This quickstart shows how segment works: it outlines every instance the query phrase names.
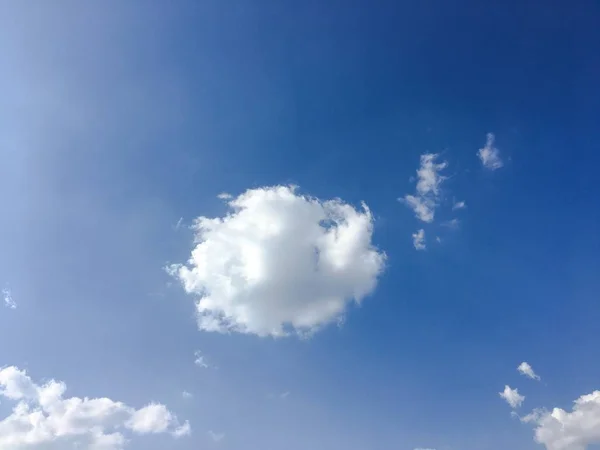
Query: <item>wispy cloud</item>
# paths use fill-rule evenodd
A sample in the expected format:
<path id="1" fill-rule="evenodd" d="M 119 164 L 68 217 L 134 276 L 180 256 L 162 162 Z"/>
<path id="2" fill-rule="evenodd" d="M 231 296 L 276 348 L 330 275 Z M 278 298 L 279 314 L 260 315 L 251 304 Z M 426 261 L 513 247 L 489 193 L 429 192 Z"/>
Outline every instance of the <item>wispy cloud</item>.
<path id="1" fill-rule="evenodd" d="M 13 298 L 11 290 L 9 287 L 6 287 L 2 289 L 2 295 L 5 307 L 6 307 L 10 309 L 16 309 L 17 305 Z"/>
<path id="2" fill-rule="evenodd" d="M 218 198 L 222 200 L 228 200 L 233 198 L 234 197 L 230 194 L 225 192 L 223 192 L 219 194 L 218 193 L 217 198 Z"/>
<path id="3" fill-rule="evenodd" d="M 208 434 L 210 437 L 214 442 L 218 442 L 222 441 L 225 437 L 225 434 L 223 433 L 217 433 L 209 429 Z"/>
<path id="4" fill-rule="evenodd" d="M 416 250 L 424 250 L 426 249 L 425 236 L 425 232 L 422 228 L 416 232 L 412 234 L 413 242 L 413 244 Z"/>
<path id="5" fill-rule="evenodd" d="M 532 379 L 537 380 L 541 380 L 540 376 L 537 375 L 534 371 L 530 364 L 526 362 L 522 362 L 517 368 L 518 372 Z"/>
<path id="6" fill-rule="evenodd" d="M 270 393 L 266 396 L 270 399 L 277 399 L 284 400 L 288 398 L 291 394 L 291 392 L 289 391 L 285 391 L 277 394 L 275 393 Z"/>
<path id="7" fill-rule="evenodd" d="M 441 225 L 448 228 L 453 229 L 458 229 L 460 226 L 460 220 L 456 218 L 453 218 L 453 219 L 443 222 Z"/>
<path id="8" fill-rule="evenodd" d="M 207 360 L 200 350 L 196 350 L 194 353 L 195 361 L 194 359 L 194 364 L 199 367 L 204 368 L 211 368 L 212 366 Z"/>
<path id="9" fill-rule="evenodd" d="M 452 210 L 456 210 L 465 209 L 466 207 L 466 202 L 464 201 L 457 201 L 459 202 L 454 202 L 452 209 Z"/>
<path id="10" fill-rule="evenodd" d="M 513 409 L 520 407 L 525 399 L 525 397 L 519 394 L 518 389 L 512 389 L 510 386 L 506 385 L 503 392 L 499 393 L 500 397 L 504 399 Z"/>
<path id="11" fill-rule="evenodd" d="M 180 229 L 183 223 L 183 217 L 180 217 L 177 222 L 175 226 L 173 227 L 176 231 Z"/>
<path id="12" fill-rule="evenodd" d="M 441 185 L 447 177 L 443 176 L 440 172 L 447 167 L 447 162 L 437 162 L 438 154 L 423 154 L 420 158 L 420 166 L 417 172 L 417 182 L 415 195 L 408 194 L 398 200 L 412 209 L 418 219 L 424 222 L 429 223 L 433 222 L 436 208 L 438 207 L 441 189 Z"/>
<path id="13" fill-rule="evenodd" d="M 477 154 L 485 168 L 491 170 L 496 170 L 503 167 L 503 162 L 500 156 L 500 152 L 495 146 L 494 148 L 495 136 L 493 133 L 488 133 L 486 136 L 486 143 L 484 147 L 480 149 Z"/>
<path id="14" fill-rule="evenodd" d="M 189 399 L 193 398 L 193 394 L 187 391 L 183 391 L 182 393 L 182 397 L 185 399 Z"/>

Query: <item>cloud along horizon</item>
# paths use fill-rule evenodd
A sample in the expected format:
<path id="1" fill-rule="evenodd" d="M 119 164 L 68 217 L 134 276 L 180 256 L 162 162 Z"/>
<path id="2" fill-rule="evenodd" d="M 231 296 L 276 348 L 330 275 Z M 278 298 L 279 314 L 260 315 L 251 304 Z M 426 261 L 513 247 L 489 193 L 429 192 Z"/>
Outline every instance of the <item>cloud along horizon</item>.
<path id="1" fill-rule="evenodd" d="M 534 425 L 534 438 L 536 442 L 545 446 L 547 450 L 585 450 L 591 445 L 600 444 L 600 391 L 596 390 L 589 394 L 582 395 L 573 402 L 573 407 L 571 413 L 559 407 L 554 407 L 550 411 L 545 408 L 536 408 L 524 416 L 520 416 L 513 410 L 512 415 L 519 418 L 522 423 Z M 519 408 L 525 399 L 516 389 L 512 389 L 507 385 L 500 395 L 513 409 Z M 523 361 L 517 368 L 518 373 L 539 382 L 542 378 L 535 372 L 530 364 Z"/>
<path id="2" fill-rule="evenodd" d="M 198 326 L 201 330 L 216 332 L 232 332 L 278 337 L 310 334 L 331 323 L 342 320 L 353 302 L 359 304 L 375 290 L 379 277 L 385 269 L 386 255 L 372 244 L 374 218 L 365 203 L 358 209 L 338 199 L 324 200 L 300 194 L 295 186 L 272 186 L 248 190 L 236 197 L 225 198 L 230 211 L 223 217 L 210 218 L 201 216 L 194 220 L 195 244 L 187 263 L 168 266 L 167 271 L 181 282 L 186 292 L 197 297 Z"/>
<path id="3" fill-rule="evenodd" d="M 522 423 L 534 424 L 534 438 L 536 442 L 545 446 L 547 450 L 585 450 L 589 445 L 600 444 L 600 391 L 596 390 L 589 394 L 583 395 L 574 401 L 571 413 L 559 407 L 555 407 L 549 411 L 544 408 L 536 408 L 531 413 L 519 418 Z"/>
<path id="4" fill-rule="evenodd" d="M 0 396 L 16 403 L 11 414 L 0 421 L 0 449 L 22 450 L 31 449 L 58 450 L 75 446 L 80 448 L 110 450 L 120 450 L 124 448 L 129 438 L 123 432 L 128 431 L 130 435 L 137 435 L 167 433 L 176 438 L 191 434 L 190 422 L 180 424 L 176 416 L 163 405 L 158 403 L 150 403 L 138 409 L 108 398 L 95 398 L 63 397 L 67 387 L 64 382 L 51 380 L 42 385 L 36 384 L 25 371 L 15 366 L 0 368 Z"/>

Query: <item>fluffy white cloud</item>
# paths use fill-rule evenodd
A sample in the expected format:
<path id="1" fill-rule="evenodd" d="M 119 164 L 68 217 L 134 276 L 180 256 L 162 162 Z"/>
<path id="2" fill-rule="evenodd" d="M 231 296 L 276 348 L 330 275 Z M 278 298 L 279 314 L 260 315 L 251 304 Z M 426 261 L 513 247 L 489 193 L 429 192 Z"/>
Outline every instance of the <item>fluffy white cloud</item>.
<path id="1" fill-rule="evenodd" d="M 331 322 L 343 319 L 349 304 L 353 302 L 359 303 L 374 290 L 385 263 L 385 255 L 372 245 L 373 217 L 365 204 L 358 210 L 338 199 L 325 201 L 297 194 L 294 186 L 275 186 L 249 190 L 228 202 L 230 210 L 226 216 L 214 218 L 200 217 L 195 220 L 196 245 L 187 264 L 169 266 L 169 272 L 181 281 L 186 291 L 197 296 L 197 311 L 199 328 L 206 331 L 253 333 L 262 336 L 285 336 L 294 333 L 310 333 Z"/>
<path id="2" fill-rule="evenodd" d="M 488 133 L 486 136 L 486 143 L 484 147 L 480 149 L 477 154 L 481 161 L 484 167 L 490 170 L 496 170 L 503 167 L 503 162 L 500 157 L 500 153 L 498 149 L 494 147 L 495 137 L 493 133 Z"/>
<path id="3" fill-rule="evenodd" d="M 189 423 L 179 426 L 177 419 L 164 405 L 152 404 L 137 410 L 123 403 L 106 398 L 81 398 L 75 397 L 65 398 L 66 384 L 53 380 L 41 385 L 34 383 L 24 370 L 11 366 L 0 369 L 0 396 L 17 402 L 10 415 L 0 421 L 0 450 L 56 450 L 74 446 L 92 450 L 118 450 L 123 449 L 127 441 L 121 430 L 125 429 L 140 434 L 169 432 L 176 437 L 189 433 Z"/>
<path id="4" fill-rule="evenodd" d="M 560 408 L 555 408 L 550 412 L 543 409 L 537 409 L 520 420 L 524 422 L 536 424 L 535 433 L 535 440 L 539 443 L 544 444 L 547 450 L 585 450 L 589 445 L 600 444 L 600 391 L 595 391 L 590 394 L 584 395 L 575 400 L 572 411 L 568 412 Z"/>
<path id="5" fill-rule="evenodd" d="M 517 368 L 518 372 L 532 379 L 540 381 L 539 380 L 541 379 L 534 371 L 530 364 L 526 362 L 522 362 Z"/>
<path id="6" fill-rule="evenodd" d="M 416 232 L 412 234 L 413 242 L 413 244 L 416 250 L 424 250 L 426 249 L 425 238 L 425 232 L 422 228 Z"/>
<path id="7" fill-rule="evenodd" d="M 12 293 L 9 287 L 2 289 L 2 296 L 4 303 L 5 307 L 9 308 L 10 309 L 16 309 L 17 305 L 12 296 Z"/>
<path id="8" fill-rule="evenodd" d="M 399 199 L 413 210 L 417 218 L 422 221 L 429 223 L 433 222 L 435 214 L 435 210 L 439 204 L 440 191 L 442 182 L 447 178 L 439 173 L 448 166 L 446 162 L 437 162 L 438 154 L 423 154 L 420 158 L 420 166 L 417 172 L 417 178 L 416 191 L 415 195 L 407 195 Z"/>
<path id="9" fill-rule="evenodd" d="M 141 434 L 156 433 L 160 433 L 164 432 L 169 428 L 173 421 L 173 415 L 163 404 L 152 403 L 140 409 L 133 413 L 127 423 L 127 427 L 136 432 Z"/>
<path id="10" fill-rule="evenodd" d="M 513 389 L 509 387 L 511 386 L 506 385 L 503 392 L 500 392 L 499 395 L 513 408 L 517 408 L 521 405 L 525 398 L 525 397 L 519 394 L 518 389 Z"/>

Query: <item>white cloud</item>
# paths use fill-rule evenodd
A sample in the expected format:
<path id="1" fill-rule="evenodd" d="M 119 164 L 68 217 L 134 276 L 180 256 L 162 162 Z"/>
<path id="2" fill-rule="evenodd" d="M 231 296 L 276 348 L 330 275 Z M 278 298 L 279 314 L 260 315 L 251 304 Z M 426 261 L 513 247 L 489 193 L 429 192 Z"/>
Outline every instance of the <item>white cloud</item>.
<path id="1" fill-rule="evenodd" d="M 181 435 L 182 428 L 189 433 L 189 422 L 180 427 L 176 417 L 163 405 L 153 403 L 137 410 L 123 403 L 106 398 L 83 398 L 75 397 L 65 398 L 66 385 L 62 382 L 51 380 L 42 385 L 35 384 L 24 370 L 11 366 L 0 369 L 0 396 L 17 402 L 10 415 L 0 421 L 0 450 L 56 450 L 76 446 L 82 448 L 98 450 L 118 450 L 123 449 L 127 441 L 122 431 L 129 430 L 136 434 L 159 433 L 170 433 L 177 437 Z"/>
<path id="2" fill-rule="evenodd" d="M 575 400 L 572 411 L 568 412 L 560 408 L 553 408 L 551 412 L 541 409 L 537 409 L 520 420 L 524 422 L 535 424 L 535 440 L 539 443 L 545 445 L 547 450 L 585 450 L 589 445 L 600 444 L 600 391 L 595 391 L 590 394 L 584 395 Z"/>
<path id="3" fill-rule="evenodd" d="M 452 210 L 456 210 L 465 209 L 466 207 L 466 202 L 464 201 L 458 201 L 453 204 Z"/>
<path id="4" fill-rule="evenodd" d="M 217 195 L 217 199 L 218 198 L 222 200 L 229 200 L 233 198 L 231 194 L 224 192 Z"/>
<path id="5" fill-rule="evenodd" d="M 443 222 L 441 225 L 448 228 L 457 230 L 460 226 L 460 220 L 456 218 L 453 218 L 453 219 Z"/>
<path id="6" fill-rule="evenodd" d="M 407 194 L 404 198 L 400 199 L 403 202 L 413 210 L 415 214 L 418 219 L 424 222 L 429 223 L 433 222 L 435 214 L 435 210 L 437 206 L 436 202 L 432 199 L 410 195 L 411 194 Z"/>
<path id="7" fill-rule="evenodd" d="M 422 228 L 416 232 L 412 234 L 413 242 L 413 244 L 416 250 L 424 250 L 426 249 L 425 238 L 425 232 Z"/>
<path id="8" fill-rule="evenodd" d="M 9 308 L 10 309 L 16 309 L 17 305 L 12 296 L 12 292 L 11 292 L 10 288 L 7 287 L 2 289 L 2 295 L 5 307 Z"/>
<path id="9" fill-rule="evenodd" d="M 271 399 L 275 399 L 284 400 L 288 398 L 290 396 L 291 392 L 289 391 L 283 391 L 285 392 L 277 393 L 269 393 L 267 396 L 267 398 Z"/>
<path id="10" fill-rule="evenodd" d="M 413 210 L 417 218 L 422 221 L 428 223 L 434 222 L 435 210 L 438 206 L 442 182 L 447 178 L 439 173 L 448 166 L 446 162 L 437 162 L 438 154 L 423 154 L 420 158 L 420 166 L 417 172 L 417 178 L 416 191 L 415 195 L 407 195 L 399 199 Z"/>
<path id="11" fill-rule="evenodd" d="M 519 415 L 513 411 L 511 414 L 519 418 L 521 422 L 526 423 L 537 423 L 540 418 L 546 414 L 548 414 L 546 410 L 542 408 L 536 408 L 530 413 L 522 417 L 517 416 Z"/>
<path id="12" fill-rule="evenodd" d="M 214 442 L 219 442 L 225 438 L 225 434 L 223 433 L 216 433 L 209 429 L 208 434 Z"/>
<path id="13" fill-rule="evenodd" d="M 506 385 L 503 392 L 500 392 L 499 395 L 513 408 L 519 408 L 523 401 L 526 398 L 518 393 L 518 389 L 513 389 L 509 387 L 511 386 Z"/>
<path id="14" fill-rule="evenodd" d="M 173 420 L 173 416 L 164 405 L 160 404 L 152 403 L 134 412 L 127 423 L 127 427 L 140 434 L 159 433 L 165 432 L 169 427 Z"/>
<path id="15" fill-rule="evenodd" d="M 191 433 L 191 426 L 188 420 L 186 420 L 183 425 L 182 425 L 178 427 L 171 433 L 175 438 L 179 438 L 185 436 L 189 436 Z"/>
<path id="16" fill-rule="evenodd" d="M 206 331 L 251 333 L 262 336 L 284 336 L 296 333 L 303 334 L 312 332 L 343 317 L 350 303 L 359 303 L 376 288 L 379 275 L 384 271 L 385 255 L 372 245 L 373 217 L 365 204 L 358 210 L 338 199 L 325 201 L 297 194 L 295 188 L 290 186 L 276 186 L 249 190 L 228 202 L 230 210 L 226 216 L 214 218 L 200 217 L 195 221 L 196 243 L 187 265 L 175 265 L 168 268 L 169 272 L 180 280 L 188 293 L 197 295 L 198 328 Z"/>
<path id="17" fill-rule="evenodd" d="M 526 362 L 522 362 L 517 368 L 518 372 L 532 379 L 540 381 L 538 380 L 542 379 L 536 374 L 531 366 Z"/>
<path id="18" fill-rule="evenodd" d="M 205 356 L 204 356 L 200 350 L 196 350 L 194 353 L 195 361 L 194 359 L 194 364 L 199 367 L 204 368 L 211 368 L 211 366 L 208 362 Z"/>
<path id="19" fill-rule="evenodd" d="M 176 231 L 180 229 L 183 223 L 183 217 L 180 217 L 177 222 L 175 226 L 174 225 L 174 230 L 176 230 Z"/>
<path id="20" fill-rule="evenodd" d="M 495 137 L 493 133 L 488 133 L 486 136 L 486 142 L 485 146 L 478 151 L 478 155 L 484 167 L 490 170 L 496 170 L 503 167 L 503 162 L 500 157 L 500 153 L 498 149 L 494 145 Z"/>
<path id="21" fill-rule="evenodd" d="M 182 397 L 185 399 L 189 399 L 193 398 L 193 394 L 187 391 L 183 391 L 182 393 Z"/>

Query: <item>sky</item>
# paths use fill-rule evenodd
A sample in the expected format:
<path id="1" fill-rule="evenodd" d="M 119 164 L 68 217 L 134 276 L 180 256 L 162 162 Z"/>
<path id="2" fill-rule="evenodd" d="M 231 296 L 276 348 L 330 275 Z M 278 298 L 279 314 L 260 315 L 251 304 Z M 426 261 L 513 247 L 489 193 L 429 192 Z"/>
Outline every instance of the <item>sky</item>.
<path id="1" fill-rule="evenodd" d="M 593 1 L 381 1 L 193 1 L 163 2 L 0 1 L 0 392 L 0 450 L 285 449 L 587 450 L 600 444 L 600 361 L 595 355 L 599 338 L 600 208 L 598 122 L 600 115 L 600 5 Z"/>

